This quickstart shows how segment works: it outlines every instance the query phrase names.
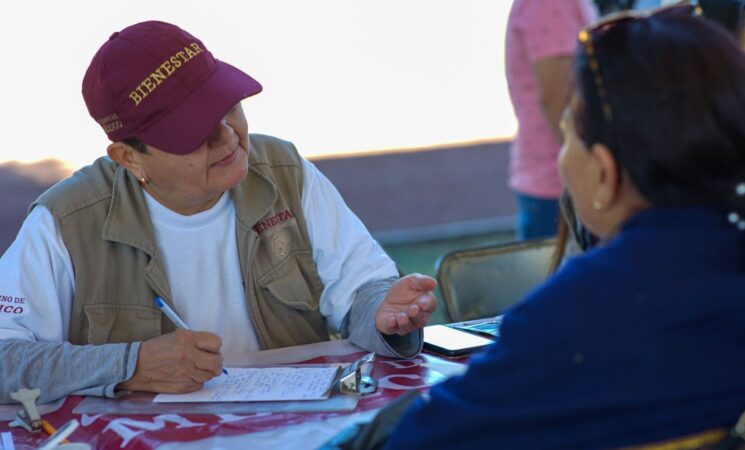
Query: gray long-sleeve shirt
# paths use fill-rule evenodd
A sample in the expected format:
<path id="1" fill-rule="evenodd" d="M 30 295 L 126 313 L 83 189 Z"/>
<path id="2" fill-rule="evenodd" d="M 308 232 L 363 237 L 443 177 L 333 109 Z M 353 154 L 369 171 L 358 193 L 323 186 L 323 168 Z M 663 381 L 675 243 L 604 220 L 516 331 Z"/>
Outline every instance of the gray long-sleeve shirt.
<path id="1" fill-rule="evenodd" d="M 9 339 L 0 341 L 0 403 L 13 403 L 10 393 L 24 387 L 29 388 L 40 387 L 42 392 L 39 402 L 49 402 L 70 394 L 115 397 L 117 384 L 131 378 L 135 371 L 140 342 L 97 345 L 73 345 L 67 342 L 48 343 Z M 422 332 L 418 331 L 404 336 L 384 336 L 376 330 L 375 313 L 395 278 L 390 278 L 367 283 L 356 292 L 354 301 L 342 327 L 342 335 L 361 348 L 386 356 L 409 357 L 418 353 L 422 347 Z"/>

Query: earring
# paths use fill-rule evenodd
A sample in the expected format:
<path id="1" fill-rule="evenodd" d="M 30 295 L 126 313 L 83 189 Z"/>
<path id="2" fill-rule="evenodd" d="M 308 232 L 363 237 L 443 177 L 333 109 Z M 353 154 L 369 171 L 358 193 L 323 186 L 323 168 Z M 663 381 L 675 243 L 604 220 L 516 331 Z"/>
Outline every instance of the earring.
<path id="1" fill-rule="evenodd" d="M 603 204 L 599 201 L 594 201 L 592 204 L 592 206 L 593 210 L 598 211 L 600 211 L 602 208 L 603 210 Z"/>
<path id="2" fill-rule="evenodd" d="M 736 185 L 735 191 L 737 196 L 742 197 L 740 196 L 745 196 L 745 182 L 741 182 Z"/>
<path id="3" fill-rule="evenodd" d="M 144 176 L 139 178 L 139 182 L 144 186 L 146 186 L 149 182 Z"/>

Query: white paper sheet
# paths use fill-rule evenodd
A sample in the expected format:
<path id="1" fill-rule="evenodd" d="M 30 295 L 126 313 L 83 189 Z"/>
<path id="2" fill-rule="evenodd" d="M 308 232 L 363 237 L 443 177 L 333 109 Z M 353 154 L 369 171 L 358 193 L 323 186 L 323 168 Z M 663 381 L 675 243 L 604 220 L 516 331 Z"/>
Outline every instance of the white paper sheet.
<path id="1" fill-rule="evenodd" d="M 253 368 L 228 368 L 229 375 L 222 375 L 207 382 L 201 390 L 193 393 L 183 394 L 159 394 L 152 400 L 157 403 L 210 402 L 271 401 L 320 400 L 328 398 L 338 369 L 337 365 L 330 367 L 275 367 Z"/>
<path id="2" fill-rule="evenodd" d="M 1 433 L 0 434 L 0 449 L 5 450 L 15 450 L 13 439 L 11 432 L 3 432 Z"/>

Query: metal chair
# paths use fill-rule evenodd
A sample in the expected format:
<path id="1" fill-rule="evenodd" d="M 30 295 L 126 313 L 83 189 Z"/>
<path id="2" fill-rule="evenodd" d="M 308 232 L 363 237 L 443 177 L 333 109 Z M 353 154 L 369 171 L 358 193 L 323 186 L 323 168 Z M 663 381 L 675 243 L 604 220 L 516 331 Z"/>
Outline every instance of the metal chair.
<path id="1" fill-rule="evenodd" d="M 479 248 L 456 250 L 441 257 L 436 264 L 437 278 L 449 320 L 455 322 L 495 316 L 520 299 L 531 289 L 547 277 L 550 265 L 550 259 L 555 247 L 556 238 L 524 241 Z"/>
<path id="2" fill-rule="evenodd" d="M 616 450 L 743 450 L 745 447 L 743 444 L 742 429 L 743 424 L 739 423 L 740 428 L 739 432 L 737 426 L 728 432 L 726 428 L 713 429 L 693 434 L 664 441 L 635 446 L 621 448 Z"/>

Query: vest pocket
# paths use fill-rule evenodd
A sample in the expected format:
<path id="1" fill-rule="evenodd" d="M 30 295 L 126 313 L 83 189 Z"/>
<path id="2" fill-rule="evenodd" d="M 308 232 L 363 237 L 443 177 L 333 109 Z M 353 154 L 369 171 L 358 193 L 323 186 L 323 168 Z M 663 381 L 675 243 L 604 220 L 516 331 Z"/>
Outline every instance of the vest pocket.
<path id="1" fill-rule="evenodd" d="M 88 340 L 90 344 L 97 345 L 107 343 L 115 343 L 147 340 L 161 335 L 161 313 L 157 308 L 137 305 L 90 304 L 84 306 L 84 311 L 88 320 Z"/>
<path id="2" fill-rule="evenodd" d="M 272 298 L 284 305 L 300 311 L 313 311 L 318 310 L 320 296 L 323 286 L 315 270 L 315 264 L 312 259 L 311 251 L 304 250 L 290 253 L 287 257 L 256 281 L 266 298 Z"/>

